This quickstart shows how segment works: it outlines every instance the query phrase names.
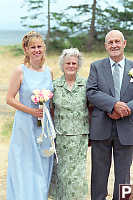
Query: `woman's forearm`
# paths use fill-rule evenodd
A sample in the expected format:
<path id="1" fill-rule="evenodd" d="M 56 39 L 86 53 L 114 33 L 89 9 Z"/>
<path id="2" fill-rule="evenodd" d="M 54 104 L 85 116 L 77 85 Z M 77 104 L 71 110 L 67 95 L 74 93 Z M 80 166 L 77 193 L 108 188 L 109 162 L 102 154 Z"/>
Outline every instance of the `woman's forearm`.
<path id="1" fill-rule="evenodd" d="M 12 97 L 7 97 L 7 104 L 11 106 L 16 109 L 29 114 L 33 114 L 33 108 L 31 108 L 27 106 L 26 106 L 18 101 L 18 100 Z"/>

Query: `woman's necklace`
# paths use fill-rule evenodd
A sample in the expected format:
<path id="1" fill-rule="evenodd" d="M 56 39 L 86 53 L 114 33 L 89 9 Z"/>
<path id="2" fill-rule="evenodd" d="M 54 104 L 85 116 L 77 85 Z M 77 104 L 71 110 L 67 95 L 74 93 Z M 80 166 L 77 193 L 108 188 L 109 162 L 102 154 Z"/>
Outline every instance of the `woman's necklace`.
<path id="1" fill-rule="evenodd" d="M 72 90 L 74 83 L 74 81 L 67 81 L 67 84 L 70 90 Z"/>
<path id="2" fill-rule="evenodd" d="M 39 65 L 35 65 L 29 64 L 28 67 L 33 70 L 40 71 L 42 71 L 43 67 L 44 66 Z"/>
<path id="3" fill-rule="evenodd" d="M 72 89 L 73 85 L 74 85 L 76 79 L 75 76 L 71 77 L 69 77 L 65 76 L 66 82 L 69 88 Z"/>
<path id="4" fill-rule="evenodd" d="M 30 63 L 30 67 L 33 69 L 39 69 L 43 67 L 39 65 L 31 65 Z"/>
<path id="5" fill-rule="evenodd" d="M 67 81 L 67 83 L 69 86 L 73 86 L 74 85 L 74 81 Z"/>

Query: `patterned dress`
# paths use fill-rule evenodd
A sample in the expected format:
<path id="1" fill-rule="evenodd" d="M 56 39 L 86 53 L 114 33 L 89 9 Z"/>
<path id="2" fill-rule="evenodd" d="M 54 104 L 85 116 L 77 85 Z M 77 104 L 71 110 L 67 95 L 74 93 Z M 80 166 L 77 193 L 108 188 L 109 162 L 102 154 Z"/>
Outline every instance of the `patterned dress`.
<path id="1" fill-rule="evenodd" d="M 37 139 L 42 132 L 42 128 L 37 126 L 37 118 L 27 113 L 17 110 L 15 116 L 10 145 L 8 161 L 8 165 L 7 188 L 7 200 L 48 200 L 48 194 L 52 171 L 53 165 L 53 156 L 47 157 L 43 154 L 43 149 L 49 149 L 50 143 L 48 136 L 41 145 L 37 143 Z M 51 75 L 49 68 L 45 66 L 45 70 L 42 72 L 38 72 L 30 69 L 23 65 L 22 66 L 23 76 L 23 80 L 19 91 L 20 101 L 23 104 L 29 107 L 38 108 L 38 105 L 35 105 L 31 100 L 32 91 L 36 89 L 46 89 L 53 90 Z M 46 102 L 47 108 L 49 108 L 49 102 Z"/>
<path id="2" fill-rule="evenodd" d="M 86 95 L 86 80 L 77 76 L 75 83 L 71 91 L 69 89 L 65 81 L 65 77 L 64 76 L 54 81 L 54 96 L 53 100 L 54 108 L 54 120 L 55 128 L 57 132 L 56 143 L 56 147 L 58 158 L 59 159 L 58 164 L 54 160 L 54 166 L 50 192 L 53 200 L 86 200 L 88 192 L 88 183 L 86 175 L 86 159 L 88 144 L 88 134 L 89 130 L 88 123 L 88 113 Z"/>

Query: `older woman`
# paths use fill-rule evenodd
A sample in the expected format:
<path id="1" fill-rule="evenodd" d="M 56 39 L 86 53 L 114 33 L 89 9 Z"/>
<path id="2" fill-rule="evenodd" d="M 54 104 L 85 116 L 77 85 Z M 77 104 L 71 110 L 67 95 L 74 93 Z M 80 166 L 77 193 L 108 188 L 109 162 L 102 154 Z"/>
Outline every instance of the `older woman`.
<path id="1" fill-rule="evenodd" d="M 64 49 L 61 55 L 59 63 L 64 75 L 58 79 L 54 81 L 54 96 L 53 100 L 54 110 L 54 120 L 55 128 L 57 133 L 56 144 L 58 158 L 59 160 L 57 165 L 55 161 L 52 180 L 51 191 L 52 196 L 57 200 L 83 200 L 87 199 L 88 185 L 86 175 L 86 157 L 88 145 L 88 114 L 86 94 L 86 79 L 79 77 L 78 73 L 77 73 L 82 64 L 82 59 L 81 54 L 77 48 Z"/>

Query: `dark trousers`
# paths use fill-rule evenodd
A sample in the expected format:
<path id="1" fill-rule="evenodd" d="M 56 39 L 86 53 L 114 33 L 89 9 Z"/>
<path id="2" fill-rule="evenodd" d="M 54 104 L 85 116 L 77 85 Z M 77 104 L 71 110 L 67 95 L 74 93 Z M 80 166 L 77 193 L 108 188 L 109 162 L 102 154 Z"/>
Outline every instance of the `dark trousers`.
<path id="1" fill-rule="evenodd" d="M 129 184 L 130 182 L 130 169 L 132 161 L 133 147 L 133 146 L 131 146 L 121 145 L 118 137 L 117 132 L 116 126 L 115 125 L 112 132 L 112 136 L 107 140 L 103 140 L 99 141 L 93 140 L 91 141 L 92 149 L 92 153 L 91 151 L 92 157 L 92 164 L 91 185 L 91 200 L 106 200 L 107 193 L 107 187 L 109 174 L 111 165 L 112 153 L 113 153 L 115 178 L 114 187 L 113 200 L 119 200 L 119 184 Z"/>

